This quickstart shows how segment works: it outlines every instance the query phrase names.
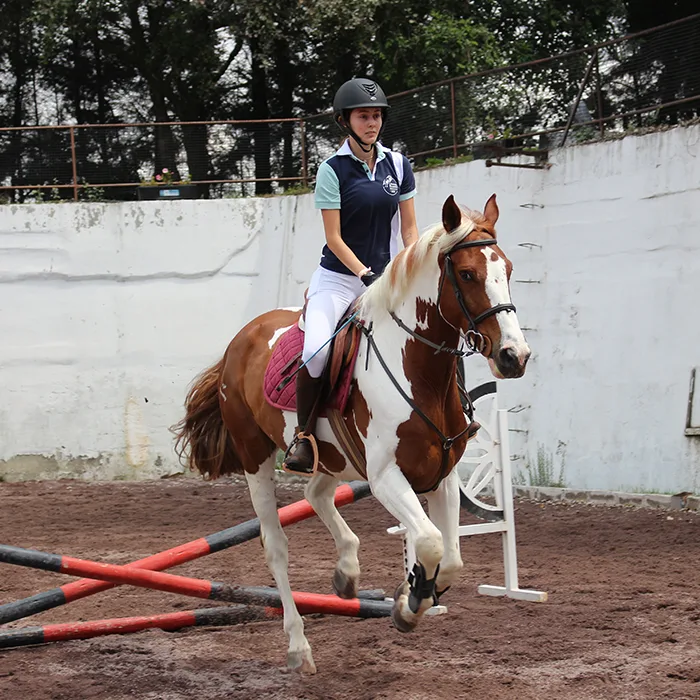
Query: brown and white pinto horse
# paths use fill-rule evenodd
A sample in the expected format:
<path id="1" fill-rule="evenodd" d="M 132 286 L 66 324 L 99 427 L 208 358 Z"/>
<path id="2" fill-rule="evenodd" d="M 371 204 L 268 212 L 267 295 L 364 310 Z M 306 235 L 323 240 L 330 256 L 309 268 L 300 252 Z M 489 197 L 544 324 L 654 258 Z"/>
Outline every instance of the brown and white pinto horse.
<path id="1" fill-rule="evenodd" d="M 458 476 L 454 468 L 466 448 L 466 422 L 456 384 L 456 351 L 462 339 L 485 355 L 496 378 L 522 377 L 530 354 L 510 299 L 509 282 L 512 266 L 494 240 L 498 208 L 493 194 L 482 213 L 459 209 L 451 195 L 443 205 L 442 223 L 432 227 L 391 262 L 380 279 L 367 289 L 359 300 L 358 317 L 371 332 L 371 340 L 362 340 L 344 420 L 366 459 L 368 480 L 374 496 L 411 532 L 417 559 L 415 570 L 396 590 L 393 621 L 400 631 L 412 631 L 423 614 L 456 579 L 462 567 L 458 533 L 460 505 Z M 296 415 L 270 406 L 263 395 L 263 377 L 275 343 L 299 319 L 300 311 L 280 310 L 268 311 L 245 326 L 231 341 L 222 360 L 198 377 L 186 397 L 186 415 L 175 428 L 178 454 L 186 456 L 190 467 L 213 479 L 229 473 L 244 473 L 261 527 L 266 560 L 280 592 L 284 609 L 284 628 L 289 638 L 288 665 L 309 672 L 315 672 L 311 649 L 304 633 L 303 621 L 294 604 L 289 583 L 287 539 L 277 517 L 274 478 L 277 449 L 285 450 L 295 434 Z M 334 538 L 339 558 L 332 583 L 339 596 L 356 597 L 359 582 L 358 539 L 341 517 L 333 502 L 336 480 L 363 479 L 340 448 L 326 419 L 318 420 L 319 471 L 308 481 L 305 495 Z M 430 517 L 425 513 L 416 493 L 426 493 Z"/>

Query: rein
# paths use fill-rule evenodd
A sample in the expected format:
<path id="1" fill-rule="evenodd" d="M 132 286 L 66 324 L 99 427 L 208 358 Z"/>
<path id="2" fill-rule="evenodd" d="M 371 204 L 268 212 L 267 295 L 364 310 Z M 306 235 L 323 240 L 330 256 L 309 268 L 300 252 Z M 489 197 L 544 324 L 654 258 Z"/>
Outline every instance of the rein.
<path id="1" fill-rule="evenodd" d="M 484 320 L 502 311 L 516 311 L 516 307 L 511 303 L 495 305 L 473 318 L 467 308 L 461 291 L 457 282 L 451 255 L 455 251 L 467 248 L 497 244 L 496 239 L 481 240 L 465 241 L 456 245 L 444 254 L 445 265 L 440 279 L 437 303 L 438 312 L 445 322 L 454 327 L 442 314 L 440 304 L 445 278 L 449 279 L 461 310 L 469 325 L 465 340 L 469 350 L 465 351 L 447 346 L 444 341 L 439 345 L 433 342 L 406 326 L 393 311 L 388 312 L 399 327 L 415 339 L 433 348 L 436 354 L 444 352 L 459 358 L 482 352 L 486 345 L 486 340 L 476 327 Z M 408 404 L 437 435 L 442 443 L 443 454 L 439 475 L 432 487 L 420 493 L 436 490 L 448 472 L 450 452 L 454 443 L 468 431 L 469 425 L 462 431 L 453 437 L 447 437 L 431 419 L 425 414 L 402 388 L 384 360 L 374 340 L 372 324 L 366 327 L 356 319 L 354 323 L 368 340 L 368 347 L 372 349 L 386 374 L 402 397 Z M 367 362 L 370 354 L 368 349 Z"/>
<path id="2" fill-rule="evenodd" d="M 464 435 L 469 430 L 469 425 L 462 431 L 458 434 L 452 437 L 445 436 L 436 424 L 429 418 L 403 389 L 388 367 L 377 346 L 373 336 L 372 324 L 367 328 L 358 321 L 355 321 L 356 325 L 368 340 L 368 346 L 373 350 L 383 369 L 395 387 L 402 397 L 409 405 L 424 421 L 430 427 L 436 432 L 442 443 L 443 453 L 441 466 L 439 475 L 433 486 L 429 489 L 416 493 L 422 493 L 436 490 L 447 474 L 449 466 L 449 455 L 454 442 Z M 369 351 L 367 358 L 369 358 Z"/>

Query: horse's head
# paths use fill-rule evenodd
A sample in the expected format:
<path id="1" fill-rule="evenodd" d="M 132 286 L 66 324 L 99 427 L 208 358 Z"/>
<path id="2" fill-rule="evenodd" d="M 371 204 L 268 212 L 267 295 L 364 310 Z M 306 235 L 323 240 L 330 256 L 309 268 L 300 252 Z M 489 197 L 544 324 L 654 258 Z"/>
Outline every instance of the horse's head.
<path id="1" fill-rule="evenodd" d="M 440 310 L 448 323 L 459 329 L 469 345 L 487 358 L 492 372 L 498 378 L 516 378 L 523 375 L 531 353 L 518 322 L 510 294 L 509 283 L 513 265 L 496 243 L 495 226 L 499 213 L 495 194 L 486 202 L 483 215 L 477 212 L 464 213 L 451 196 L 444 202 L 442 214 L 443 225 L 448 235 L 460 236 L 455 244 L 445 249 L 440 264 L 442 269 Z M 472 228 L 466 235 L 460 235 L 459 229 L 466 217 Z"/>

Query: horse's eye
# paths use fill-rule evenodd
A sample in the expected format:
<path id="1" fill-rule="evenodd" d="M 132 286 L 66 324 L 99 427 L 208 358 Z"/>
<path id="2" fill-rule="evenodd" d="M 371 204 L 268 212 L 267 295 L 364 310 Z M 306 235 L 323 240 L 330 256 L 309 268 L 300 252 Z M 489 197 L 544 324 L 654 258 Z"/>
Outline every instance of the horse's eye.
<path id="1" fill-rule="evenodd" d="M 463 270 L 459 272 L 459 274 L 461 279 L 466 282 L 474 280 L 473 279 L 472 274 L 467 271 Z"/>

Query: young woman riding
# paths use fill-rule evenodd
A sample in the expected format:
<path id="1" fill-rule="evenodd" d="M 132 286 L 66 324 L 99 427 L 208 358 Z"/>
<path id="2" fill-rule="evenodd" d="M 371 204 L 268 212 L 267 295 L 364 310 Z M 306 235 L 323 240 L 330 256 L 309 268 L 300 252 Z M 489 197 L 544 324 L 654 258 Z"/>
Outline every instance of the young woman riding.
<path id="1" fill-rule="evenodd" d="M 367 78 L 352 78 L 339 87 L 333 100 L 333 119 L 347 137 L 336 153 L 320 164 L 316 178 L 315 203 L 321 213 L 326 239 L 319 265 L 311 278 L 307 299 L 302 367 L 296 378 L 297 420 L 296 436 L 285 456 L 284 469 L 310 475 L 314 466 L 314 451 L 311 443 L 323 387 L 323 374 L 330 347 L 327 343 L 347 309 L 382 272 L 389 262 L 399 251 L 399 233 L 405 248 L 418 239 L 414 201 L 416 186 L 411 165 L 405 155 L 386 148 L 379 142 L 389 107 L 384 90 L 375 82 Z"/>
<path id="2" fill-rule="evenodd" d="M 400 234 L 404 247 L 417 240 L 418 236 L 413 198 L 416 192 L 414 175 L 407 157 L 382 146 L 379 142 L 389 106 L 383 89 L 371 79 L 356 78 L 343 83 L 336 93 L 333 102 L 334 120 L 348 137 L 337 152 L 321 164 L 318 170 L 315 189 L 315 207 L 321 211 L 326 241 L 319 264 L 310 281 L 305 319 L 305 338 L 302 359 L 304 365 L 297 375 L 296 386 L 298 427 L 295 441 L 285 457 L 284 468 L 290 471 L 310 474 L 313 470 L 314 458 L 310 437 L 315 430 L 316 408 L 323 386 L 323 374 L 330 346 L 327 342 L 350 305 L 381 274 L 388 263 L 400 250 L 398 239 Z"/>

